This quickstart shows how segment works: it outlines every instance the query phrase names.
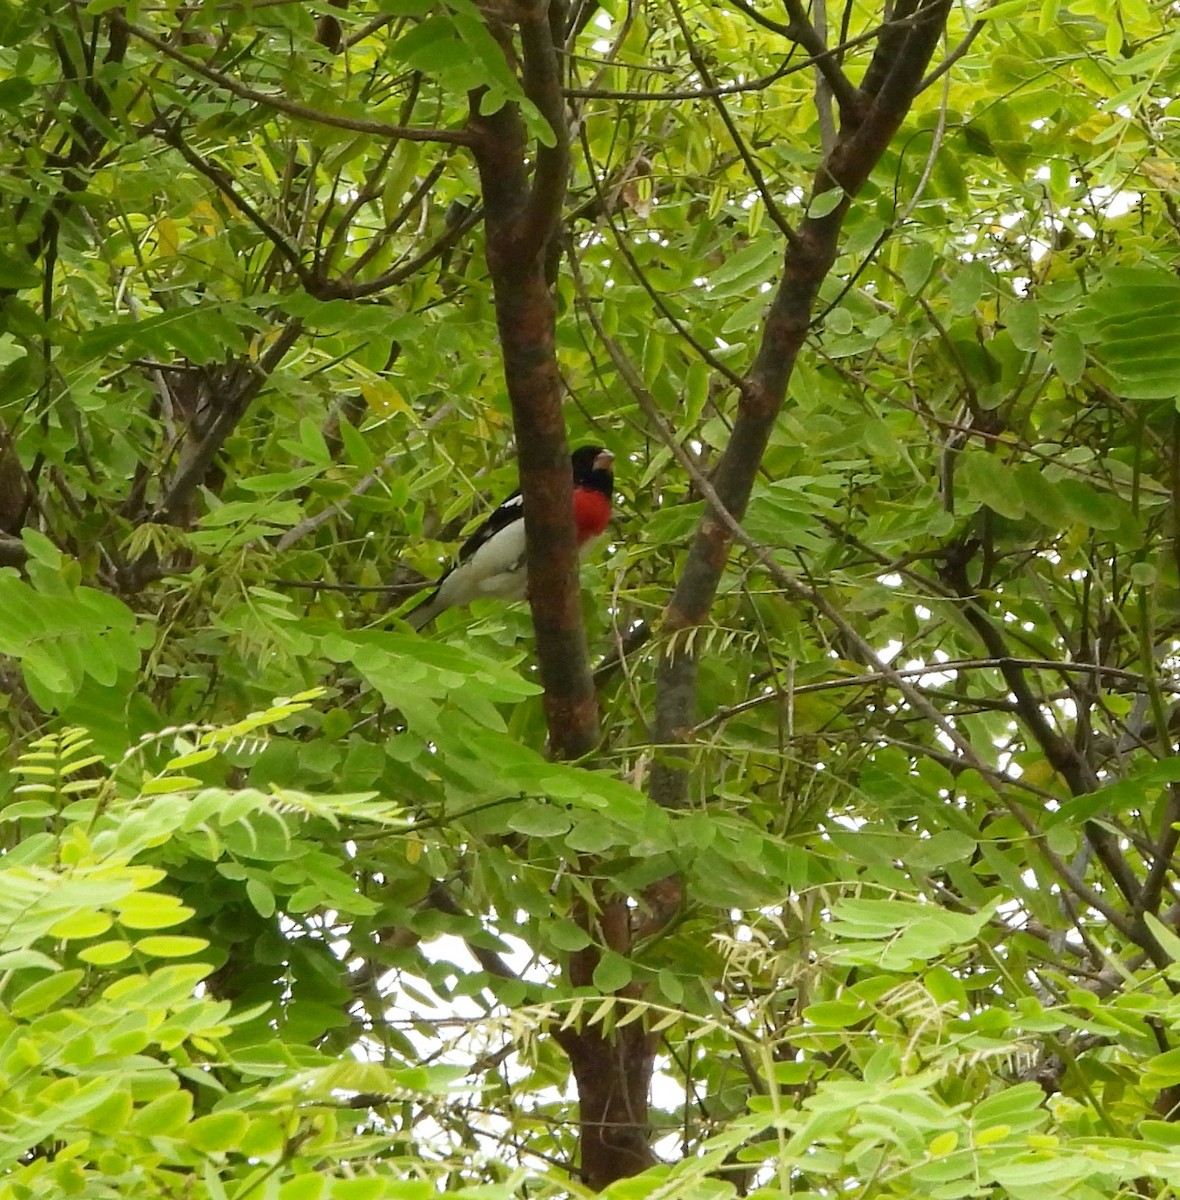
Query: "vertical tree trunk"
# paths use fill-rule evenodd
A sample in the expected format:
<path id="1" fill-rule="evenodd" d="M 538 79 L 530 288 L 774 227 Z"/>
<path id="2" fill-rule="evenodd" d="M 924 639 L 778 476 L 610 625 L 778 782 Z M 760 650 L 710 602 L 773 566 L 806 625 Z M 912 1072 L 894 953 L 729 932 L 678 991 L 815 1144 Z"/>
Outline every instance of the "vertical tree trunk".
<path id="1" fill-rule="evenodd" d="M 555 342 L 556 312 L 550 275 L 560 257 L 555 253 L 568 174 L 568 136 L 558 56 L 564 34 L 563 5 L 536 3 L 518 19 L 525 90 L 552 126 L 554 146 L 537 148 L 531 178 L 526 163 L 530 139 L 518 109 L 508 104 L 490 116 L 481 115 L 476 97 L 470 122 L 483 193 L 488 270 L 492 281 L 500 346 L 516 436 L 527 539 L 529 592 L 551 752 L 559 758 L 582 758 L 594 750 L 599 738 L 598 710 L 581 616 L 571 474 Z M 640 1022 L 605 1032 L 602 1025 L 564 1030 L 555 1036 L 571 1062 L 579 1098 L 581 1177 L 594 1190 L 639 1172 L 654 1161 L 648 1146 L 647 1106 L 656 1043 Z M 624 955 L 630 952 L 630 914 L 624 899 L 603 896 L 596 914 L 585 908 L 575 915 L 597 941 Z M 591 986 L 600 952 L 593 946 L 573 956 L 567 976 L 572 987 Z M 507 27 L 493 28 L 511 62 L 516 49 Z"/>

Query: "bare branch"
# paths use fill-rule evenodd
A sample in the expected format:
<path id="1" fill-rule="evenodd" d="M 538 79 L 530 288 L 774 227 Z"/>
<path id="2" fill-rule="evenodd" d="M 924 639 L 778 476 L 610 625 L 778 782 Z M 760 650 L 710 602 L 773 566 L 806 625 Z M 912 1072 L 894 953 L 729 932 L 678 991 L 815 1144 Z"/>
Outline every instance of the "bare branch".
<path id="1" fill-rule="evenodd" d="M 926 75 L 919 85 L 918 92 L 923 91 L 945 74 L 967 53 L 974 41 L 986 26 L 986 21 L 978 20 L 972 27 L 955 49 L 948 54 L 938 67 Z"/>
<path id="2" fill-rule="evenodd" d="M 440 257 L 461 240 L 483 218 L 483 208 L 476 208 L 451 227 L 434 242 L 412 258 L 396 266 L 374 279 L 366 281 L 352 281 L 343 277 L 335 280 L 311 277 L 303 282 L 309 293 L 321 300 L 340 299 L 361 299 L 380 293 L 411 277 L 433 260 Z"/>
<path id="3" fill-rule="evenodd" d="M 696 89 L 674 89 L 657 92 L 634 90 L 607 90 L 591 88 L 566 88 L 565 95 L 572 98 L 625 100 L 657 102 L 679 100 L 693 100 L 765 90 L 768 86 L 785 77 L 811 69 L 822 59 L 832 59 L 836 61 L 848 50 L 874 40 L 887 28 L 897 27 L 903 30 L 914 24 L 911 19 L 886 22 L 854 37 L 841 40 L 839 44 L 826 49 L 820 54 L 793 62 L 790 56 L 773 72 L 752 80 Z M 628 64 L 631 71 L 636 69 L 635 64 Z"/>
<path id="4" fill-rule="evenodd" d="M 1173 857 L 1180 842 L 1180 786 L 1174 783 L 1169 785 L 1168 795 L 1160 818 L 1160 830 L 1153 851 L 1151 866 L 1139 895 L 1136 911 L 1137 917 L 1146 912 L 1158 914 L 1167 875 L 1173 868 Z"/>
<path id="5" fill-rule="evenodd" d="M 748 535 L 714 488 L 685 454 L 680 460 L 709 504 L 711 513 L 735 541 L 747 547 L 785 593 L 812 606 L 835 626 L 841 637 L 863 663 L 873 665 L 902 696 L 908 706 L 931 722 L 955 746 L 964 764 L 976 770 L 987 781 L 1005 808 L 1013 815 L 1037 845 L 1039 851 L 1056 874 L 1075 896 L 1104 916 L 1123 935 L 1141 947 L 1159 967 L 1168 965 L 1171 959 L 1141 922 L 1133 920 L 1111 905 L 1047 844 L 1043 833 L 1025 809 L 1006 794 L 993 771 L 962 733 L 896 668 L 882 661 L 867 641 L 820 590 L 808 585 L 780 565 L 767 548 Z"/>
<path id="6" fill-rule="evenodd" d="M 699 356 L 705 362 L 736 387 L 741 387 L 742 378 L 707 347 L 697 339 L 684 323 L 672 312 L 663 296 L 655 289 L 637 262 L 628 242 L 615 222 L 608 199 L 601 182 L 593 168 L 594 159 L 589 144 L 584 124 L 579 132 L 585 161 L 600 208 L 611 230 L 617 249 L 626 262 L 634 277 L 646 291 L 660 313 L 672 325 L 676 332 Z"/>
<path id="7" fill-rule="evenodd" d="M 1096 774 L 1083 755 L 1051 726 L 1029 685 L 1024 672 L 1008 654 L 1003 635 L 989 618 L 967 581 L 965 554 L 948 564 L 945 576 L 955 587 L 964 602 L 963 613 L 989 653 L 999 661 L 1000 670 L 1016 702 L 1020 719 L 1055 770 L 1063 777 L 1074 795 L 1089 794 L 1099 786 Z M 1137 907 L 1140 901 L 1140 886 L 1118 847 L 1117 837 L 1095 822 L 1086 822 L 1087 838 L 1128 902 Z M 1135 941 L 1149 949 L 1138 936 Z"/>
<path id="8" fill-rule="evenodd" d="M 1117 681 L 1125 685 L 1124 690 L 1139 690 L 1143 685 L 1143 677 L 1137 673 L 1092 663 L 1019 658 L 980 658 L 976 659 L 950 659 L 919 667 L 897 669 L 896 674 L 904 678 L 920 679 L 926 676 L 980 670 L 1000 670 L 1006 662 L 1023 669 L 1052 671 L 1066 675 L 1079 674 L 1097 677 L 1109 688 Z M 887 681 L 889 677 L 878 671 L 870 673 L 794 685 L 793 694 L 799 695 L 836 689 L 869 687 Z M 780 694 L 772 691 L 717 710 L 713 715 L 697 724 L 693 731 L 694 735 L 707 731 L 734 717 L 780 699 Z M 1180 683 L 1171 689 L 1180 693 Z"/>
<path id="9" fill-rule="evenodd" d="M 278 551 L 286 550 L 337 516 L 343 513 L 348 500 L 364 494 L 381 478 L 382 473 L 407 453 L 406 447 L 400 447 L 384 458 L 374 470 L 368 473 L 352 487 L 346 499 L 332 504 L 303 520 L 283 534 L 277 544 Z M 446 402 L 423 425 L 423 432 L 428 432 L 453 411 L 453 402 Z M 382 584 L 362 589 L 386 592 L 392 590 Z M 363 590 L 354 584 L 349 590 Z"/>
<path id="10" fill-rule="evenodd" d="M 778 22 L 755 9 L 747 0 L 730 0 L 733 6 L 763 28 L 780 35 L 792 41 L 798 40 L 795 29 L 791 26 Z"/>
<path id="11" fill-rule="evenodd" d="M 839 107 L 842 120 L 849 121 L 855 119 L 862 104 L 862 93 L 845 75 L 835 56 L 831 54 L 823 36 L 810 22 L 800 0 L 785 0 L 787 10 L 791 18 L 788 36 L 801 45 L 828 86 Z"/>

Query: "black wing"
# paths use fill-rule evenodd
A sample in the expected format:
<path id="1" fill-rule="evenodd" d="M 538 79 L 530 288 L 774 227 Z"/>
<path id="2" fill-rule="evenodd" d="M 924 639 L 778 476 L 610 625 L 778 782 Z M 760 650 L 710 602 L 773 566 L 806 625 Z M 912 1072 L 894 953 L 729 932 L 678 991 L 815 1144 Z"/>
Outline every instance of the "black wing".
<path id="1" fill-rule="evenodd" d="M 522 498 L 519 490 L 514 492 L 493 511 L 488 517 L 468 538 L 459 549 L 457 562 L 461 564 L 467 561 L 479 548 L 485 544 L 498 532 L 523 517 Z"/>
<path id="2" fill-rule="evenodd" d="M 522 498 L 517 490 L 494 510 L 487 518 L 469 537 L 460 548 L 456 562 L 442 574 L 429 594 L 405 615 L 412 628 L 421 629 L 431 622 L 446 606 L 439 602 L 443 585 L 455 570 L 466 562 L 496 534 L 523 517 Z"/>

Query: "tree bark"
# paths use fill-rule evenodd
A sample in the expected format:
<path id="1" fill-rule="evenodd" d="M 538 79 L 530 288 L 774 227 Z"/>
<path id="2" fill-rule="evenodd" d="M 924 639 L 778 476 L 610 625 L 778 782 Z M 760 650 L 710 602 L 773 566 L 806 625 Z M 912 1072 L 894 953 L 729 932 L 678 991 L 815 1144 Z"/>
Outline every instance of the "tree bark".
<path id="1" fill-rule="evenodd" d="M 564 21 L 563 4 L 532 3 L 518 18 L 522 78 L 527 94 L 550 124 L 555 144 L 533 148 L 518 106 L 507 104 L 490 116 L 479 113 L 482 92 L 474 95 L 469 125 L 483 192 L 487 265 L 492 282 L 499 338 L 517 445 L 527 542 L 529 593 L 551 750 L 559 758 L 576 759 L 592 751 L 599 738 L 598 711 L 581 617 L 570 464 L 555 343 L 556 309 L 546 266 L 560 223 L 569 167 L 568 130 L 560 88 L 559 52 Z M 490 25 L 512 63 L 517 49 L 507 25 Z M 527 162 L 531 152 L 536 164 L 530 175 Z"/>

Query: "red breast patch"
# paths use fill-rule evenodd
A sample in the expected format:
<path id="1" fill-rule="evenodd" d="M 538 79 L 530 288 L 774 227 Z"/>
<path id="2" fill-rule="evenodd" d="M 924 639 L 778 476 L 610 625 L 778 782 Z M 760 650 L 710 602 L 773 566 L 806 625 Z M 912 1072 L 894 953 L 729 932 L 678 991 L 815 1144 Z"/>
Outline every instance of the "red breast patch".
<path id="1" fill-rule="evenodd" d="M 608 524 L 611 513 L 611 500 L 600 492 L 587 488 L 575 488 L 574 493 L 574 513 L 579 545 L 602 534 Z"/>

